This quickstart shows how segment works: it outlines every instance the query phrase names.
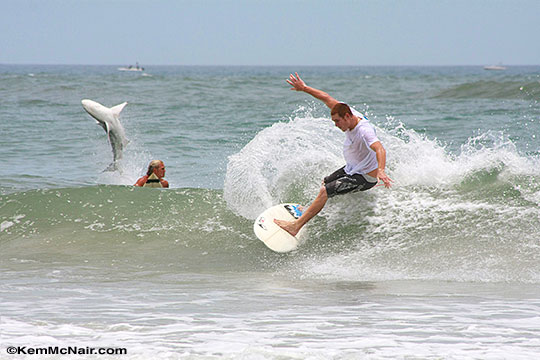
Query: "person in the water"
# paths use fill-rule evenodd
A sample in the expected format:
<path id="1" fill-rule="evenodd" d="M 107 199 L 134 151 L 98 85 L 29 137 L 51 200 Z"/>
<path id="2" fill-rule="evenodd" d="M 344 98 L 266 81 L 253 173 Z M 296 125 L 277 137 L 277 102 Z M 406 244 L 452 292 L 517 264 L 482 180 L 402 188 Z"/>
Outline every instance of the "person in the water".
<path id="1" fill-rule="evenodd" d="M 134 186 L 141 187 L 165 188 L 169 188 L 169 183 L 163 178 L 165 175 L 165 166 L 162 160 L 154 160 L 150 162 L 146 175 L 138 179 Z"/>

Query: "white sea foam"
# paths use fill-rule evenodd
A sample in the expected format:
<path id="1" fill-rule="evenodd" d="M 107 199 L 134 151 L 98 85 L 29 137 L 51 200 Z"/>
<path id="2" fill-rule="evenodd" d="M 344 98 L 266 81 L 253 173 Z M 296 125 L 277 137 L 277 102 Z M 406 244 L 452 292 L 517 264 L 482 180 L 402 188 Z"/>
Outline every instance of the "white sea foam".
<path id="1" fill-rule="evenodd" d="M 14 313 L 25 312 L 26 317 L 3 316 L 3 343 L 12 346 L 33 346 L 125 347 L 129 353 L 117 358 L 136 359 L 158 358 L 169 359 L 320 359 L 393 358 L 398 354 L 403 357 L 444 358 L 531 358 L 540 344 L 537 327 L 539 306 L 538 300 L 491 297 L 489 288 L 482 289 L 488 294 L 474 297 L 447 296 L 470 290 L 467 286 L 418 282 L 400 283 L 308 283 L 297 284 L 258 277 L 250 282 L 250 289 L 240 287 L 237 282 L 220 285 L 205 277 L 215 287 L 192 295 L 180 293 L 170 297 L 163 294 L 178 289 L 179 284 L 147 284 L 145 291 L 134 293 L 102 284 L 99 293 L 79 293 L 79 289 L 59 290 L 61 303 L 38 302 L 36 309 L 17 308 L 15 301 L 4 304 Z M 48 314 L 69 307 L 77 316 L 67 324 L 62 316 Z M 200 290 L 198 286 L 184 280 L 185 289 Z M 43 305 L 49 310 L 45 315 L 40 310 Z M 91 316 L 78 308 L 84 305 Z"/>
<path id="2" fill-rule="evenodd" d="M 230 156 L 225 181 L 224 192 L 226 201 L 231 209 L 244 217 L 253 218 L 260 212 L 271 205 L 285 200 L 281 197 L 288 194 L 283 189 L 295 184 L 301 184 L 307 199 L 314 197 L 323 177 L 344 163 L 341 152 L 343 136 L 328 119 L 311 117 L 308 113 L 299 115 L 289 122 L 276 124 L 259 132 L 240 152 Z M 514 181 L 517 176 L 539 176 L 539 159 L 527 158 L 520 155 L 511 141 L 498 134 L 484 134 L 470 139 L 467 144 L 463 145 L 459 154 L 453 154 L 447 151 L 445 146 L 399 124 L 390 130 L 377 128 L 377 134 L 387 151 L 387 172 L 395 181 L 395 188 L 413 186 L 447 188 L 461 183 L 463 179 L 480 171 L 500 170 L 500 179 Z M 539 189 L 535 188 L 529 196 L 534 200 L 538 195 Z"/>
<path id="3" fill-rule="evenodd" d="M 26 215 L 22 214 L 17 215 L 13 216 L 11 220 L 6 220 L 1 223 L 0 224 L 0 232 L 6 231 L 14 225 L 19 224 L 21 221 Z"/>
<path id="4" fill-rule="evenodd" d="M 0 232 L 6 230 L 15 224 L 14 222 L 10 221 L 3 221 L 0 225 Z"/>
<path id="5" fill-rule="evenodd" d="M 303 190 L 305 199 L 309 199 L 316 191 L 320 185 L 321 175 L 342 166 L 341 147 L 342 136 L 339 131 L 328 124 L 328 120 L 320 118 L 298 117 L 288 123 L 277 123 L 270 127 L 263 130 L 237 154 L 232 155 L 229 159 L 224 187 L 224 196 L 230 208 L 237 213 L 247 218 L 253 219 L 265 209 L 280 202 L 286 201 L 288 187 L 298 184 Z"/>

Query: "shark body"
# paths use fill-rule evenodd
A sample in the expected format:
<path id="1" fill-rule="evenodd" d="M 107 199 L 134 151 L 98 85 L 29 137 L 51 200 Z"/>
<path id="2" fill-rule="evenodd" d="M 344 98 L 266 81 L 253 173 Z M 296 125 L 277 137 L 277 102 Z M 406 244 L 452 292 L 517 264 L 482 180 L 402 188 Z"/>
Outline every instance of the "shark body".
<path id="1" fill-rule="evenodd" d="M 81 101 L 82 105 L 86 112 L 96 120 L 98 125 L 99 125 L 106 131 L 110 145 L 111 145 L 113 154 L 113 161 L 105 171 L 113 171 L 117 169 L 117 161 L 122 158 L 124 146 L 128 144 L 123 127 L 119 120 L 119 116 L 124 107 L 127 105 L 127 102 L 109 108 L 95 101 L 87 99 Z"/>

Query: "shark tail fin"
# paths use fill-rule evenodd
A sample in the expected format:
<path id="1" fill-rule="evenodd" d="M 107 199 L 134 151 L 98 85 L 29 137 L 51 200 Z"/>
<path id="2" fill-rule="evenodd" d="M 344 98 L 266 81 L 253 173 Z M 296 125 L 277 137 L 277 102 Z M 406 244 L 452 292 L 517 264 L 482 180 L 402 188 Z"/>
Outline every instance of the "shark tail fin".
<path id="1" fill-rule="evenodd" d="M 105 170 L 104 168 L 103 172 L 114 172 L 118 170 L 119 170 L 118 166 L 116 162 L 117 161 L 113 161 L 113 162 L 109 164 L 109 165 Z"/>
<path id="2" fill-rule="evenodd" d="M 117 105 L 111 108 L 111 110 L 113 114 L 116 118 L 118 118 L 120 114 L 123 109 L 127 104 L 127 102 L 124 102 L 124 103 Z"/>

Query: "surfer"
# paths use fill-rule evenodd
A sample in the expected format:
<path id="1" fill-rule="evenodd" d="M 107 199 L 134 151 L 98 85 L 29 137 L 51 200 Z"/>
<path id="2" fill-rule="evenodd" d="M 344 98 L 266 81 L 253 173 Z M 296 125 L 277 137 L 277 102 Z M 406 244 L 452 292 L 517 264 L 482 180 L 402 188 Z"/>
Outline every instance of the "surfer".
<path id="1" fill-rule="evenodd" d="M 346 104 L 338 101 L 323 91 L 307 86 L 296 72 L 295 76 L 291 74 L 287 82 L 292 86 L 291 90 L 302 91 L 324 102 L 331 110 L 331 118 L 335 125 L 346 134 L 343 151 L 346 165 L 324 178 L 319 194 L 309 207 L 303 212 L 302 216 L 294 221 L 274 220 L 276 224 L 292 235 L 295 236 L 306 223 L 321 211 L 330 197 L 354 191 L 365 191 L 377 185 L 381 180 L 386 188 L 390 188 L 392 180 L 385 174 L 386 151 L 377 137 L 374 128 L 364 115 L 351 108 Z"/>
<path id="2" fill-rule="evenodd" d="M 134 186 L 140 187 L 169 188 L 169 183 L 163 178 L 165 175 L 165 166 L 162 160 L 154 160 L 150 162 L 146 175 L 138 179 Z"/>

